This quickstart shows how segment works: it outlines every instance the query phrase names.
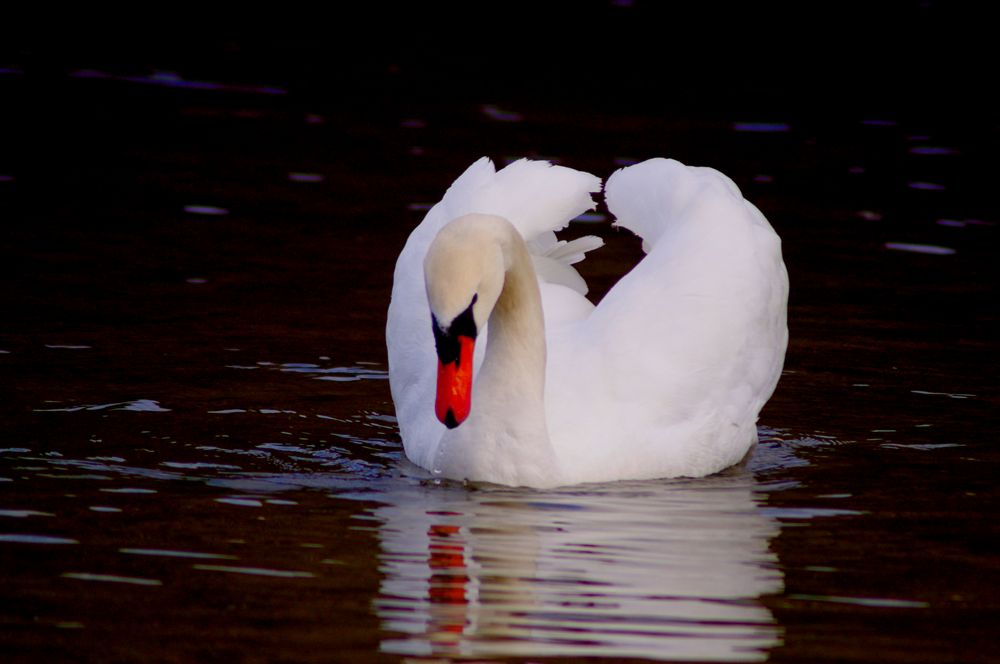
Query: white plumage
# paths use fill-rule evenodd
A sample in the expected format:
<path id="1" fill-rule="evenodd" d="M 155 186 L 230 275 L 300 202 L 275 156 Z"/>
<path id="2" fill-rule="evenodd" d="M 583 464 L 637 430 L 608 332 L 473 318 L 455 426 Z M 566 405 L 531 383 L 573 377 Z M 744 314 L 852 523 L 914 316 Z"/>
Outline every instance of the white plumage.
<path id="1" fill-rule="evenodd" d="M 606 182 L 605 199 L 618 224 L 642 236 L 647 255 L 609 291 L 596 308 L 584 296 L 587 287 L 571 265 L 602 244 L 596 237 L 560 243 L 552 233 L 595 204 L 590 197 L 600 189 L 597 177 L 544 162 L 520 160 L 497 172 L 485 157 L 468 167 L 412 233 L 397 261 L 387 326 L 390 383 L 406 454 L 413 462 L 445 477 L 540 487 L 583 482 L 707 475 L 739 462 L 756 443 L 756 419 L 779 379 L 787 340 L 786 316 L 788 284 L 778 238 L 762 214 L 742 197 L 734 182 L 713 169 L 688 167 L 673 160 L 654 159 L 618 171 Z M 428 296 L 437 304 L 436 319 L 446 327 L 464 305 L 481 292 L 486 298 L 495 279 L 504 305 L 493 310 L 497 295 L 473 307 L 479 329 L 470 419 L 449 430 L 435 416 L 436 355 Z M 483 364 L 490 326 L 510 330 Z M 532 323 L 531 289 L 516 285 L 537 280 L 542 314 Z M 524 239 L 532 260 L 518 262 L 513 245 Z M 510 269 L 529 275 L 534 267 L 534 279 L 515 280 Z M 533 384 L 545 397 L 531 398 Z M 539 339 L 515 339 L 521 332 Z"/>

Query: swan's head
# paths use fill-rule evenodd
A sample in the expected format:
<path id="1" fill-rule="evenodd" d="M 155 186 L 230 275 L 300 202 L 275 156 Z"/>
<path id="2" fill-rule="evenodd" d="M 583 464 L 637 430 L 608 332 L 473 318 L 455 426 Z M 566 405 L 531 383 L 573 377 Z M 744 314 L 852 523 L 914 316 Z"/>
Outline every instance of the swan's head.
<path id="1" fill-rule="evenodd" d="M 438 358 L 438 378 L 435 409 L 438 419 L 450 428 L 456 427 L 468 417 L 471 407 L 474 348 L 477 335 L 485 326 L 502 290 L 506 266 L 499 227 L 510 224 L 506 220 L 490 215 L 472 214 L 458 218 L 443 227 L 428 249 L 424 263 L 425 280 Z"/>

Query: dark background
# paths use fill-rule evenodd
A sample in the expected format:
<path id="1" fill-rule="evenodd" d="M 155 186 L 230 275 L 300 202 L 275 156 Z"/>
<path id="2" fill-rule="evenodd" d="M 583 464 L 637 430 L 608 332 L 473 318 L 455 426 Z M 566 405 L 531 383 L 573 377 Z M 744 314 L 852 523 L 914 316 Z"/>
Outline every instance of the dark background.
<path id="1" fill-rule="evenodd" d="M 18 20 L 15 13 L 3 28 L 3 60 L 55 78 L 66 67 L 90 67 L 141 72 L 157 67 L 204 78 L 243 79 L 280 85 L 305 103 L 327 102 L 354 107 L 375 107 L 403 98 L 430 103 L 480 98 L 485 91 L 501 102 L 508 96 L 571 103 L 583 101 L 609 111 L 627 112 L 643 105 L 712 111 L 727 106 L 798 113 L 855 109 L 986 116 L 996 59 L 988 12 L 975 3 L 941 2 L 719 3 L 635 2 L 532 2 L 516 0 L 499 3 L 358 3 L 330 5 L 323 13 L 297 6 L 269 13 L 248 11 L 187 13 L 180 9 L 139 14 L 60 16 L 58 21 Z"/>
<path id="2" fill-rule="evenodd" d="M 373 660 L 384 633 L 371 607 L 381 576 L 377 533 L 353 529 L 368 503 L 327 496 L 355 486 L 377 504 L 403 464 L 386 381 L 322 382 L 311 379 L 336 366 L 385 372 L 384 319 L 394 261 L 409 231 L 460 172 L 477 158 L 550 157 L 605 178 L 625 161 L 664 155 L 715 167 L 731 176 L 780 233 L 791 282 L 787 370 L 761 417 L 764 445 L 788 460 L 748 477 L 783 530 L 769 545 L 785 578 L 785 593 L 760 598 L 786 634 L 775 661 L 985 661 L 997 652 L 997 357 L 995 159 L 999 147 L 994 23 L 983 9 L 955 2 L 681 4 L 677 2 L 429 3 L 268 7 L 257 13 L 160 5 L 103 15 L 89 6 L 26 20 L 7 8 L 0 24 L 0 373 L 2 436 L 3 462 L 2 507 L 54 513 L 4 527 L 80 540 L 79 548 L 6 546 L 0 589 L 0 644 L 25 660 L 202 660 L 328 661 L 334 652 Z M 117 550 L 139 545 L 228 551 L 236 537 L 246 564 L 316 571 L 317 583 L 305 587 L 203 576 L 186 565 L 124 558 Z M 216 501 L 235 458 L 244 474 L 295 485 L 295 511 L 233 512 Z M 589 223 L 609 244 L 580 266 L 598 294 L 638 257 L 635 238 Z M 66 570 L 161 577 L 172 594 L 156 602 L 119 584 L 74 585 Z M 886 609 L 824 601 L 823 597 L 915 599 L 927 608 Z M 258 458 L 259 444 L 287 440 L 287 431 L 304 451 Z M 890 251 L 892 241 L 953 248 L 952 256 Z M 152 500 L 100 492 L 107 484 L 155 488 Z M 786 123 L 789 130 L 762 134 L 732 130 L 737 122 Z M 150 399 L 169 411 L 136 413 L 113 406 Z M 229 213 L 210 218 L 185 212 L 186 205 L 216 205 Z M 499 122 L 482 111 L 485 104 L 516 113 L 523 121 Z M 855 516 L 795 517 L 833 504 Z M 317 558 L 334 553 L 349 564 L 326 572 Z M 324 176 L 312 186 L 289 180 L 298 171 Z M 194 464 L 163 479 L 164 462 Z M 116 497 L 122 513 L 91 512 Z M 324 542 L 330 552 L 314 555 L 301 542 Z M 913 153 L 920 146 L 952 149 L 938 156 Z M 109 481 L 86 479 L 98 462 Z M 55 627 L 64 621 L 85 623 L 82 632 Z"/>

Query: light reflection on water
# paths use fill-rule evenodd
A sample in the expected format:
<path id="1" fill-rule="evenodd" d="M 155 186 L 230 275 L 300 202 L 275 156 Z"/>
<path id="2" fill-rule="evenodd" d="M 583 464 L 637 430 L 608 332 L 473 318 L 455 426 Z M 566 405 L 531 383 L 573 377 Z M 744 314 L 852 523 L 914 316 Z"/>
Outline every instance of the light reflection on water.
<path id="1" fill-rule="evenodd" d="M 736 122 L 732 124 L 732 129 L 737 132 L 764 133 L 782 133 L 791 131 L 790 125 L 783 122 Z"/>
<path id="2" fill-rule="evenodd" d="M 149 460 L 150 468 L 119 454 L 78 458 L 23 448 L 6 448 L 0 460 L 24 486 L 60 480 L 73 491 L 42 512 L 8 499 L 0 513 L 20 526 L 0 535 L 3 545 L 88 552 L 86 556 L 68 555 L 56 575 L 68 584 L 87 584 L 113 593 L 160 592 L 157 588 L 198 588 L 202 577 L 269 580 L 295 594 L 303 583 L 329 583 L 331 566 L 355 571 L 376 566 L 379 574 L 369 605 L 379 624 L 379 649 L 386 655 L 489 658 L 566 656 L 637 657 L 662 660 L 763 661 L 785 642 L 785 627 L 772 611 L 773 598 L 813 605 L 852 606 L 870 610 L 915 610 L 928 604 L 919 598 L 784 591 L 787 562 L 779 559 L 773 544 L 780 532 L 831 518 L 855 520 L 866 513 L 837 507 L 829 501 L 851 499 L 851 492 L 815 494 L 816 503 L 774 504 L 773 498 L 799 488 L 792 469 L 809 467 L 809 456 L 844 443 L 826 433 L 794 438 L 785 432 L 761 429 L 761 444 L 748 466 L 704 479 L 584 485 L 543 492 L 437 481 L 401 457 L 398 444 L 377 436 L 360 436 L 364 422 L 391 426 L 392 416 L 366 411 L 344 420 L 359 428 L 342 433 L 353 441 L 345 448 L 307 441 L 236 446 L 203 445 L 189 448 L 190 461 Z M 93 530 L 75 530 L 65 518 L 71 496 L 122 495 L 117 508 L 102 507 L 104 527 L 143 514 L 168 513 L 193 484 L 209 489 L 199 510 L 213 534 L 194 543 L 184 531 L 150 539 L 118 526 L 119 535 L 96 549 Z M 287 556 L 266 534 L 269 520 L 282 518 L 311 529 L 316 497 L 326 495 L 351 516 L 339 527 L 371 532 L 375 548 L 357 553 L 338 547 L 338 532 L 292 530 L 285 546 L 302 550 L 323 549 L 316 557 Z M 821 557 L 808 570 L 831 578 L 842 571 Z M 228 524 L 261 519 L 263 531 L 242 533 Z M 227 452 L 246 460 L 240 467 L 210 460 Z M 59 417 L 94 418 L 86 411 L 74 411 Z M 67 600 L 63 617 L 75 617 L 74 602 Z M 136 417 L 122 411 L 113 417 Z"/>
<path id="3" fill-rule="evenodd" d="M 138 399 L 133 401 L 102 404 L 77 405 L 61 407 L 43 408 L 34 409 L 39 412 L 72 412 L 81 410 L 96 411 L 109 409 L 142 412 L 167 412 L 171 409 L 161 407 L 157 401 L 148 399 Z"/>
<path id="4" fill-rule="evenodd" d="M 778 522 L 761 508 L 751 472 L 700 481 L 603 485 L 543 493 L 493 488 L 438 485 L 400 458 L 398 443 L 384 437 L 394 435 L 394 417 L 374 410 L 339 419 L 330 437 L 343 443 L 309 441 L 185 445 L 181 459 L 173 446 L 143 457 L 127 450 L 86 455 L 21 447 L 5 447 L 2 460 L 21 486 L 57 480 L 83 493 L 122 494 L 121 506 L 85 503 L 87 510 L 113 520 L 142 507 L 125 496 L 154 495 L 169 503 L 179 483 L 197 482 L 229 492 L 211 500 L 234 509 L 296 508 L 297 501 L 275 498 L 277 492 L 321 490 L 341 498 L 380 503 L 366 512 L 378 526 L 380 566 L 385 575 L 374 608 L 388 633 L 383 650 L 406 653 L 494 654 L 595 652 L 668 658 L 759 659 L 763 650 L 780 642 L 780 630 L 756 597 L 781 591 L 782 576 L 767 543 L 778 531 Z M 65 529 L 65 505 L 45 512 L 14 503 L 1 506 L 0 516 L 31 525 L 0 537 L 7 545 L 86 544 L 88 540 L 50 535 L 43 522 Z M 128 587 L 165 583 L 153 570 L 131 570 L 106 561 L 62 570 L 62 579 Z M 108 416 L 125 423 L 145 412 L 161 413 L 143 434 L 166 439 L 156 428 L 171 411 L 121 407 L 123 403 L 38 410 L 39 417 L 85 419 Z M 293 580 L 314 577 L 316 570 L 255 565 L 253 551 L 234 565 L 193 565 L 192 570 Z M 127 557 L 239 559 L 234 553 L 143 546 L 143 540 L 122 539 L 113 544 Z M 789 450 L 767 445 L 755 467 L 795 465 Z M 277 363 L 257 366 L 309 377 L 324 376 L 324 368 L 308 363 Z M 379 379 L 385 373 L 371 364 L 357 364 L 340 375 Z M 225 419 L 255 417 L 248 408 Z"/>
<path id="5" fill-rule="evenodd" d="M 177 73 L 170 71 L 158 71 L 148 75 L 136 76 L 119 75 L 104 71 L 93 69 L 82 69 L 71 72 L 69 76 L 82 79 L 103 79 L 120 81 L 137 84 L 161 87 L 195 90 L 236 92 L 269 95 L 285 95 L 285 90 L 273 86 L 247 85 L 210 81 L 185 79 Z"/>
<path id="6" fill-rule="evenodd" d="M 389 636 L 382 641 L 382 651 L 396 654 L 475 657 L 502 656 L 602 656 L 725 661 L 765 660 L 765 650 L 780 643 L 782 631 L 758 597 L 782 592 L 784 578 L 768 542 L 779 532 L 779 523 L 761 510 L 753 476 L 744 471 L 735 476 L 693 481 L 628 483 L 573 488 L 542 493 L 492 487 L 473 490 L 457 486 L 397 485 L 378 498 L 389 503 L 374 509 L 381 545 L 380 568 L 384 576 L 375 607 Z"/>

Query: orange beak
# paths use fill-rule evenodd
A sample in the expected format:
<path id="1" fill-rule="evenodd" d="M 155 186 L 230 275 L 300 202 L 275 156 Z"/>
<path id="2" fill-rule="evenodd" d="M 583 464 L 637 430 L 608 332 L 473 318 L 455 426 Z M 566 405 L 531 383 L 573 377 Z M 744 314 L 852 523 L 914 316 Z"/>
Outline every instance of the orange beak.
<path id="1" fill-rule="evenodd" d="M 449 428 L 455 428 L 468 417 L 471 407 L 471 396 L 473 377 L 473 363 L 475 338 L 461 334 L 457 336 L 459 351 L 455 361 L 444 363 L 439 360 L 435 411 L 437 418 Z"/>

